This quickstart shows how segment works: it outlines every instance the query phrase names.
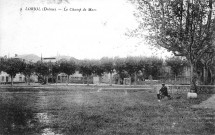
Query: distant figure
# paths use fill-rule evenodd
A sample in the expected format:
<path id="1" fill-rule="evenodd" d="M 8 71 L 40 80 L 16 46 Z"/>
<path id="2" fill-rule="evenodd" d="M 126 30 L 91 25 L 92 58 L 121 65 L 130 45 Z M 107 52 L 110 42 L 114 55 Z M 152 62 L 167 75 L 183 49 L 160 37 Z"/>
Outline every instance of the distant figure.
<path id="1" fill-rule="evenodd" d="M 167 99 L 171 99 L 171 97 L 168 93 L 167 87 L 166 87 L 164 83 L 162 83 L 162 86 L 160 90 L 159 89 L 159 93 L 157 93 L 157 97 L 159 102 L 160 102 L 160 100 L 166 96 L 167 97 L 169 98 Z"/>

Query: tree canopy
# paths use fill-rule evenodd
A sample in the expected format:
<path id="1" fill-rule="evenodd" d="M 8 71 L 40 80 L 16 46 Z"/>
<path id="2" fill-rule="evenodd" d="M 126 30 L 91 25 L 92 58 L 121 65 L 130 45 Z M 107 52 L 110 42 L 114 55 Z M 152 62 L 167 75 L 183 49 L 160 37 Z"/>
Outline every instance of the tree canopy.
<path id="1" fill-rule="evenodd" d="M 16 75 L 17 73 L 21 73 L 23 70 L 23 64 L 24 62 L 22 60 L 13 58 L 10 58 L 8 59 L 3 60 L 2 58 L 1 64 L 3 65 L 3 68 L 4 66 L 3 71 L 4 71 L 10 75 L 11 79 L 11 85 L 13 85 L 13 79 Z"/>
<path id="2" fill-rule="evenodd" d="M 148 33 L 147 39 L 151 41 L 153 45 L 163 47 L 172 52 L 176 56 L 185 56 L 190 64 L 191 68 L 191 78 L 195 77 L 196 69 L 196 65 L 198 61 L 204 59 L 205 55 L 211 54 L 215 51 L 215 47 L 213 42 L 215 33 L 215 12 L 213 8 L 215 7 L 215 1 L 211 0 L 131 0 L 136 6 L 139 11 L 135 14 L 138 19 L 140 25 L 136 30 L 131 32 L 129 36 L 143 35 L 143 31 L 147 31 Z M 191 81 L 195 86 L 195 81 Z"/>
<path id="3" fill-rule="evenodd" d="M 140 24 L 138 30 L 133 33 L 137 34 L 139 30 L 147 30 L 149 33 L 147 37 L 152 41 L 154 41 L 153 44 L 163 47 L 172 52 L 177 56 L 185 56 L 189 61 L 194 62 L 202 58 L 205 53 L 211 52 L 214 48 L 212 41 L 212 37 L 214 34 L 215 27 L 214 12 L 213 7 L 215 6 L 214 1 L 210 0 L 178 0 L 172 0 L 174 1 L 166 0 L 133 0 L 132 2 L 136 4 L 138 11 L 135 15 L 138 17 Z"/>
<path id="4" fill-rule="evenodd" d="M 76 65 L 75 61 L 71 60 L 67 61 L 61 61 L 60 66 L 60 71 L 68 75 L 68 76 L 74 74 L 76 69 Z"/>
<path id="5" fill-rule="evenodd" d="M 176 77 L 181 73 L 182 73 L 183 70 L 186 65 L 187 67 L 187 63 L 188 64 L 186 60 L 184 60 L 179 57 L 173 57 L 169 58 L 165 61 L 167 66 L 170 66 L 171 70 L 175 76 Z"/>

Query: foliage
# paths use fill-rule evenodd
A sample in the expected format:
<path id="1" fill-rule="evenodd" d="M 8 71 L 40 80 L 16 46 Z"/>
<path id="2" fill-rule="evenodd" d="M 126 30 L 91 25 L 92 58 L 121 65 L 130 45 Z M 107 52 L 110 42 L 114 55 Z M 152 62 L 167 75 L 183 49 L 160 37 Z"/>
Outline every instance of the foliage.
<path id="1" fill-rule="evenodd" d="M 93 71 L 93 74 L 100 76 L 102 76 L 104 73 L 104 67 L 102 65 L 100 60 L 91 60 L 92 67 Z"/>
<path id="2" fill-rule="evenodd" d="M 125 59 L 123 58 L 116 57 L 115 59 L 114 57 L 114 61 L 115 65 L 114 63 L 114 68 L 116 72 L 117 73 L 120 80 L 121 81 L 126 77 L 127 77 L 125 70 Z"/>
<path id="3" fill-rule="evenodd" d="M 4 66 L 5 59 L 4 58 L 0 58 L 0 72 L 5 70 L 5 64 Z"/>
<path id="4" fill-rule="evenodd" d="M 91 61 L 86 59 L 84 60 L 79 61 L 78 68 L 79 66 L 79 72 L 83 74 L 83 76 L 91 76 L 92 75 L 94 70 L 93 71 L 93 66 Z"/>
<path id="5" fill-rule="evenodd" d="M 181 74 L 185 66 L 189 65 L 188 64 L 186 60 L 182 60 L 181 58 L 177 57 L 172 57 L 165 60 L 167 66 L 170 66 L 171 70 L 176 77 L 180 74 Z"/>
<path id="6" fill-rule="evenodd" d="M 203 58 L 205 54 L 210 53 L 214 50 L 213 41 L 213 37 L 215 33 L 215 18 L 213 9 L 215 5 L 215 1 L 211 0 L 204 0 L 206 1 L 198 0 L 176 0 L 172 1 L 166 0 L 130 0 L 137 5 L 138 12 L 136 15 L 140 23 L 139 29 L 143 30 L 147 30 L 150 35 L 146 37 L 156 46 L 160 46 L 165 48 L 170 51 L 176 56 L 185 56 L 188 61 L 189 61 L 191 69 L 191 78 L 193 78 L 193 75 L 196 74 L 196 63 Z M 134 36 L 139 34 L 142 35 L 142 31 L 136 30 L 129 35 Z M 196 82 L 190 81 L 194 83 L 191 85 L 195 85 Z"/>
<path id="7" fill-rule="evenodd" d="M 52 63 L 52 74 L 53 76 L 57 76 L 60 72 L 60 63 L 56 62 L 54 63 Z"/>
<path id="8" fill-rule="evenodd" d="M 76 69 L 76 65 L 75 61 L 71 60 L 69 61 L 62 61 L 60 64 L 60 71 L 68 75 L 68 76 L 74 74 Z"/>
<path id="9" fill-rule="evenodd" d="M 27 80 L 29 86 L 30 84 L 30 77 L 35 71 L 35 65 L 33 63 L 29 62 L 23 62 L 22 65 L 22 70 L 21 71 L 24 76 L 25 74 L 25 76 Z"/>
<path id="10" fill-rule="evenodd" d="M 160 59 L 156 57 L 134 57 L 130 56 L 126 58 L 115 58 L 114 61 L 114 68 L 117 73 L 121 79 L 128 76 L 128 74 L 131 78 L 131 79 L 135 81 L 136 84 L 137 78 L 139 78 L 142 80 L 144 80 L 144 78 L 150 76 L 148 75 L 152 75 L 156 80 L 161 73 L 161 68 L 163 65 L 163 61 Z"/>
<path id="11" fill-rule="evenodd" d="M 146 60 L 145 69 L 144 67 L 144 72 L 148 78 L 150 75 L 154 78 L 152 79 L 158 79 L 158 78 L 161 74 L 162 70 L 161 72 L 163 64 L 163 60 L 156 57 L 148 57 Z"/>
<path id="12" fill-rule="evenodd" d="M 215 47 L 212 50 L 211 48 L 211 53 L 207 53 L 203 56 L 201 60 L 197 62 L 198 65 L 198 62 L 200 66 L 197 65 L 197 67 L 201 67 L 202 68 L 198 70 L 201 70 L 203 69 L 203 72 L 201 77 L 202 79 L 203 84 L 211 84 L 215 83 L 213 80 L 213 77 L 215 77 L 214 66 L 215 68 L 214 64 L 215 60 Z M 214 45 L 215 46 L 215 42 Z"/>
<path id="13" fill-rule="evenodd" d="M 214 33 L 213 29 L 214 25 L 214 17 L 212 14 L 214 3 L 212 0 L 208 0 L 204 1 L 200 0 L 193 1 L 187 0 L 178 0 L 170 1 L 162 0 L 158 1 L 152 0 L 136 0 L 132 2 L 137 4 L 138 9 L 139 13 L 136 14 L 139 18 L 143 20 L 140 25 L 139 29 L 144 29 L 149 31 L 150 36 L 147 36 L 157 45 L 161 46 L 172 52 L 176 55 L 185 56 L 189 61 L 193 62 L 200 58 L 212 47 L 212 43 L 211 38 Z"/>
<path id="14" fill-rule="evenodd" d="M 22 72 L 23 68 L 23 63 L 24 63 L 23 61 L 19 59 L 10 58 L 8 59 L 4 59 L 6 60 L 2 61 L 3 66 L 4 64 L 4 68 L 3 70 L 7 73 L 13 78 L 17 75 L 15 74 Z"/>
<path id="15" fill-rule="evenodd" d="M 35 71 L 38 76 L 43 76 L 44 77 L 49 75 L 50 73 L 49 67 L 48 63 L 43 63 L 45 62 L 37 61 L 39 62 L 35 63 Z"/>
<path id="16" fill-rule="evenodd" d="M 105 57 L 101 59 L 102 66 L 103 66 L 105 71 L 108 73 L 113 73 L 114 69 L 114 60 L 111 58 Z"/>
<path id="17" fill-rule="evenodd" d="M 13 85 L 13 79 L 16 75 L 17 73 L 21 73 L 23 71 L 23 67 L 24 63 L 23 60 L 19 59 L 11 58 L 7 59 L 1 59 L 1 64 L 2 66 L 0 68 L 2 68 L 2 70 L 6 72 L 6 73 L 10 75 L 11 79 L 11 85 Z"/>
<path id="18" fill-rule="evenodd" d="M 103 57 L 101 60 L 101 62 L 105 72 L 110 73 L 110 85 L 112 85 L 112 74 L 114 71 L 114 62 L 113 58 Z"/>
<path id="19" fill-rule="evenodd" d="M 29 77 L 34 73 L 35 69 L 35 65 L 32 63 L 25 63 L 27 62 L 23 63 L 23 67 L 22 72 L 24 75 Z"/>
<path id="20" fill-rule="evenodd" d="M 93 61 L 89 60 L 85 60 L 87 59 L 79 61 L 78 65 L 79 71 L 83 76 L 87 77 L 87 85 L 89 85 L 89 78 L 94 72 L 94 68 L 95 66 Z"/>
<path id="21" fill-rule="evenodd" d="M 125 69 L 128 73 L 130 75 L 135 74 L 133 73 L 137 72 L 143 68 L 143 67 L 140 66 L 140 59 L 137 57 L 127 57 L 125 60 Z"/>

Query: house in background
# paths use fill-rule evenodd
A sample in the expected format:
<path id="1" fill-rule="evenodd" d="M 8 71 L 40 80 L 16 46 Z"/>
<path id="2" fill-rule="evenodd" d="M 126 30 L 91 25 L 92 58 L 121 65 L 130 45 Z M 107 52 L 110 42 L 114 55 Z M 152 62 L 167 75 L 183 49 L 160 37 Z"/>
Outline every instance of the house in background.
<path id="1" fill-rule="evenodd" d="M 1 85 L 3 83 L 10 83 L 11 82 L 11 78 L 10 75 L 9 75 L 5 72 L 2 71 L 0 74 L 0 81 Z M 16 75 L 13 79 L 13 82 L 16 83 L 24 83 L 25 81 L 25 76 L 19 73 L 17 74 Z"/>
<path id="2" fill-rule="evenodd" d="M 115 84 L 115 79 L 114 78 L 116 74 L 115 72 L 113 73 L 112 74 L 112 80 L 111 77 L 110 73 L 104 73 L 103 76 L 99 77 L 100 76 L 94 76 L 93 79 L 93 83 L 96 84 L 102 83 L 109 84 L 111 79 L 113 84 L 114 82 Z"/>
<path id="3" fill-rule="evenodd" d="M 110 82 L 110 74 L 105 73 L 102 77 L 97 76 L 93 76 L 93 75 L 89 77 L 89 83 L 91 84 L 95 84 L 104 83 L 109 84 Z M 69 76 L 69 83 L 77 83 L 81 84 L 82 83 L 86 84 L 87 82 L 87 78 L 80 73 L 78 72 L 80 71 L 76 71 L 74 74 Z M 57 83 L 67 83 L 67 76 L 68 78 L 67 74 L 63 73 L 59 73 L 61 74 L 58 74 L 57 79 Z M 114 82 L 114 79 L 113 78 L 115 74 L 112 74 L 112 82 Z"/>
<path id="4" fill-rule="evenodd" d="M 7 73 L 2 71 L 0 74 L 0 83 L 3 84 L 1 83 L 6 83 L 10 82 L 9 78 L 10 78 L 8 74 Z"/>
<path id="5" fill-rule="evenodd" d="M 41 58 L 43 62 L 56 62 L 58 60 L 54 57 L 48 57 L 44 58 Z"/>
<path id="6" fill-rule="evenodd" d="M 82 82 L 83 76 L 83 75 L 78 72 L 80 71 L 76 71 L 72 76 L 71 74 L 69 78 L 71 83 L 78 83 Z"/>
<path id="7" fill-rule="evenodd" d="M 82 76 L 83 75 L 78 72 L 80 71 L 76 71 L 74 74 L 69 76 L 69 83 L 83 83 L 83 81 L 84 77 Z M 59 75 L 58 73 L 57 79 L 57 83 L 67 83 L 68 75 L 64 73 L 60 73 Z"/>

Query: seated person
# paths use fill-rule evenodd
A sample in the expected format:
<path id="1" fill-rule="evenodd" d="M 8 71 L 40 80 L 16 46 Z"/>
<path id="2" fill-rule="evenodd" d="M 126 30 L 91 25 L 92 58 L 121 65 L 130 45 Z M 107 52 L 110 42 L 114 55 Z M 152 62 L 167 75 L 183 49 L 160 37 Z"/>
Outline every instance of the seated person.
<path id="1" fill-rule="evenodd" d="M 159 100 L 165 97 L 165 96 L 169 98 L 167 99 L 171 99 L 171 97 L 168 93 L 167 87 L 166 87 L 164 83 L 162 83 L 162 86 L 160 90 L 159 89 L 159 94 L 157 94 L 158 101 L 161 101 Z"/>

